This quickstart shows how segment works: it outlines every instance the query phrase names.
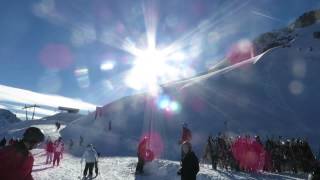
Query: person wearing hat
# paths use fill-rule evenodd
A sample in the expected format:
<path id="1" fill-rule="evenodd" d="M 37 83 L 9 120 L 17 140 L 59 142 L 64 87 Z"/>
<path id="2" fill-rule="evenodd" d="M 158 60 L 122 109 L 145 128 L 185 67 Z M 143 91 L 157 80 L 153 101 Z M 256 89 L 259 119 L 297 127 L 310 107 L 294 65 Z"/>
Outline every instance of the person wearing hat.
<path id="1" fill-rule="evenodd" d="M 199 162 L 197 157 L 192 150 L 192 146 L 190 142 L 184 142 L 182 145 L 182 149 L 185 154 L 185 155 L 182 160 L 181 166 L 182 166 L 180 170 L 176 173 L 181 176 L 181 180 L 196 180 L 197 173 L 199 172 Z"/>
<path id="2" fill-rule="evenodd" d="M 39 128 L 34 127 L 30 127 L 26 129 L 23 135 L 23 139 L 15 144 L 7 146 L 0 150 L 0 179 L 7 180 L 34 180 L 31 174 L 33 165 L 34 159 L 30 151 L 43 141 L 45 137 L 43 133 Z"/>
<path id="3" fill-rule="evenodd" d="M 89 177 L 92 177 L 93 173 L 93 170 L 94 166 L 98 159 L 98 157 L 97 153 L 92 144 L 89 144 L 82 157 L 80 163 L 82 164 L 84 158 L 86 164 L 85 165 L 84 171 L 83 172 L 83 176 L 86 177 L 87 175 L 88 170 L 89 172 Z"/>

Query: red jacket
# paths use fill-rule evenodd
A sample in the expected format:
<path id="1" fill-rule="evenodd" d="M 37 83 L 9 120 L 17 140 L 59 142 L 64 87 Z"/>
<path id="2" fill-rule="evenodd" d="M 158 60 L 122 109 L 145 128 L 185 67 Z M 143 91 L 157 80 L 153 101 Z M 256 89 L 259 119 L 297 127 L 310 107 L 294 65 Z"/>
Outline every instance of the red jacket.
<path id="1" fill-rule="evenodd" d="M 139 143 L 138 150 L 138 157 L 146 161 L 152 161 L 154 158 L 154 154 L 152 150 L 148 148 L 148 143 L 150 143 L 150 140 L 148 139 L 144 139 Z"/>
<path id="2" fill-rule="evenodd" d="M 191 131 L 187 128 L 184 127 L 182 133 L 181 142 L 180 143 L 186 142 L 190 142 L 192 138 L 192 136 Z"/>
<path id="3" fill-rule="evenodd" d="M 54 151 L 54 143 L 50 141 L 50 142 L 47 143 L 46 150 L 48 153 L 53 153 Z"/>
<path id="4" fill-rule="evenodd" d="M 32 170 L 34 159 L 32 155 L 25 146 L 22 142 L 19 142 L 14 145 L 8 146 L 0 150 L 0 179 L 3 180 L 33 180 L 31 173 L 32 173 Z"/>

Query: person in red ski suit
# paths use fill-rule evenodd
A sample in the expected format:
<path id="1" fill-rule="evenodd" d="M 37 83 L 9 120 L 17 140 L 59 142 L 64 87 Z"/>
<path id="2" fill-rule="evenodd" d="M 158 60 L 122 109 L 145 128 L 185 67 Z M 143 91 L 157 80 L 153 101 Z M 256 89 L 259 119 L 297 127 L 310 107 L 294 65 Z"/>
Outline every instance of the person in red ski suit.
<path id="1" fill-rule="evenodd" d="M 185 142 L 190 142 L 192 139 L 192 135 L 191 131 L 188 127 L 187 124 L 184 124 L 182 129 L 182 133 L 181 140 L 180 139 L 179 144 L 183 144 Z"/>
<path id="2" fill-rule="evenodd" d="M 59 137 L 58 140 L 57 139 L 54 143 L 54 155 L 53 162 L 53 166 L 55 166 L 56 162 L 58 167 L 60 163 L 60 161 L 61 155 L 64 149 L 64 144 L 61 137 Z"/>
<path id="3" fill-rule="evenodd" d="M 145 136 L 140 142 L 138 148 L 137 157 L 138 155 L 138 162 L 136 168 L 136 174 L 142 174 L 143 172 L 143 168 L 146 161 L 152 161 L 154 158 L 154 154 L 148 147 L 149 142 L 150 144 L 150 138 L 147 136 Z"/>
<path id="4" fill-rule="evenodd" d="M 35 127 L 30 127 L 24 132 L 22 140 L 12 145 L 7 146 L 0 150 L 0 180 L 34 180 L 31 174 L 33 165 L 34 159 L 32 155 L 29 151 L 35 147 L 44 140 L 44 135 L 40 129 Z"/>
<path id="5" fill-rule="evenodd" d="M 46 164 L 50 164 L 52 161 L 52 159 L 54 151 L 54 145 L 52 141 L 50 139 L 47 143 L 46 148 L 46 153 L 47 157 L 46 160 Z"/>

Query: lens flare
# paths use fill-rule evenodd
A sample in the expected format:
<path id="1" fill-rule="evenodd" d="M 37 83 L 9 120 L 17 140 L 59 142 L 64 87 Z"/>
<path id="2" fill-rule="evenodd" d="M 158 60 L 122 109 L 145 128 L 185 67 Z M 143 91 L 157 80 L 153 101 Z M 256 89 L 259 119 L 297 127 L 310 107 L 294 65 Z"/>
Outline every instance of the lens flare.
<path id="1" fill-rule="evenodd" d="M 241 62 L 247 59 L 249 59 L 255 56 L 255 49 L 253 44 L 250 40 L 244 39 L 242 40 L 241 40 L 237 43 L 233 45 L 227 55 L 227 58 L 231 64 L 236 64 Z"/>
<path id="2" fill-rule="evenodd" d="M 113 61 L 107 61 L 105 62 L 100 65 L 100 69 L 103 71 L 108 71 L 113 69 L 115 65 Z"/>
<path id="3" fill-rule="evenodd" d="M 68 68 L 73 62 L 73 55 L 68 47 L 62 44 L 47 44 L 42 50 L 39 55 L 39 58 L 42 65 L 49 69 L 57 70 L 64 69 Z"/>

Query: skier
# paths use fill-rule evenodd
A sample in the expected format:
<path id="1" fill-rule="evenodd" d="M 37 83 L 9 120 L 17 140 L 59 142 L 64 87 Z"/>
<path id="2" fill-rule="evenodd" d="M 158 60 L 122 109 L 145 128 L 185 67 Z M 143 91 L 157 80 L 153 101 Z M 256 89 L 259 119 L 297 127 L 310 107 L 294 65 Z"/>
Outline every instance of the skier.
<path id="1" fill-rule="evenodd" d="M 148 161 L 152 161 L 154 158 L 154 154 L 148 147 L 149 142 L 150 144 L 150 138 L 148 136 L 144 136 L 144 137 L 140 142 L 138 148 L 137 157 L 138 155 L 138 162 L 136 168 L 136 174 L 143 174 L 144 172 L 143 170 L 145 162 Z"/>
<path id="2" fill-rule="evenodd" d="M 182 150 L 184 151 L 185 155 L 182 160 L 182 165 L 181 169 L 177 172 L 179 176 L 180 174 L 181 176 L 181 180 L 196 180 L 196 176 L 199 171 L 199 163 L 198 159 L 192 150 L 192 146 L 190 142 L 184 142 L 182 145 Z"/>
<path id="3" fill-rule="evenodd" d="M 13 145 L 15 142 L 14 138 L 11 138 L 8 143 L 9 145 Z"/>
<path id="4" fill-rule="evenodd" d="M 58 140 L 57 139 L 54 143 L 54 155 L 53 162 L 53 166 L 55 166 L 56 162 L 58 167 L 60 163 L 60 161 L 61 155 L 63 151 L 64 147 L 64 144 L 61 137 L 59 137 Z"/>
<path id="5" fill-rule="evenodd" d="M 108 126 L 108 130 L 111 131 L 112 129 L 112 123 L 113 122 L 109 121 Z"/>
<path id="6" fill-rule="evenodd" d="M 79 145 L 80 146 L 82 146 L 84 140 L 82 136 L 80 136 Z"/>
<path id="7" fill-rule="evenodd" d="M 31 174 L 34 160 L 33 156 L 29 150 L 35 148 L 39 143 L 43 141 L 45 136 L 39 128 L 34 127 L 30 127 L 26 129 L 23 135 L 23 139 L 16 144 L 7 146 L 0 150 L 0 180 L 34 180 Z"/>
<path id="8" fill-rule="evenodd" d="M 84 158 L 86 164 L 83 172 L 83 177 L 86 177 L 87 175 L 88 169 L 89 171 L 89 178 L 92 178 L 93 172 L 93 170 L 94 166 L 98 159 L 98 157 L 97 153 L 94 148 L 92 144 L 89 144 L 82 157 L 80 163 L 82 164 Z"/>
<path id="9" fill-rule="evenodd" d="M 46 152 L 47 156 L 46 160 L 46 164 L 51 164 L 54 151 L 54 145 L 52 141 L 50 140 L 52 139 L 49 139 L 46 145 Z"/>
<path id="10" fill-rule="evenodd" d="M 213 140 L 211 136 L 209 136 L 208 139 L 208 149 L 211 160 L 212 165 L 212 169 L 216 170 L 217 168 L 217 146 L 216 148 L 217 143 Z"/>
<path id="11" fill-rule="evenodd" d="M 69 150 L 73 150 L 72 149 L 74 143 L 72 139 L 70 139 L 69 146 Z"/>
<path id="12" fill-rule="evenodd" d="M 57 129 L 57 132 L 60 128 L 61 124 L 57 121 L 55 124 Z"/>
<path id="13" fill-rule="evenodd" d="M 0 143 L 0 148 L 4 147 L 6 144 L 6 138 L 4 136 Z"/>
<path id="14" fill-rule="evenodd" d="M 179 139 L 179 143 L 180 145 L 186 142 L 190 142 L 192 138 L 192 134 L 190 129 L 188 128 L 188 124 L 186 123 L 184 123 L 182 129 L 182 135 L 180 141 Z M 184 153 L 182 150 L 182 146 L 181 149 L 181 160 L 182 160 L 185 154 Z"/>
<path id="15" fill-rule="evenodd" d="M 185 142 L 190 142 L 192 139 L 192 135 L 191 131 L 188 127 L 188 124 L 186 123 L 184 123 L 182 128 L 182 132 L 181 141 L 180 139 L 179 144 L 181 144 Z"/>

